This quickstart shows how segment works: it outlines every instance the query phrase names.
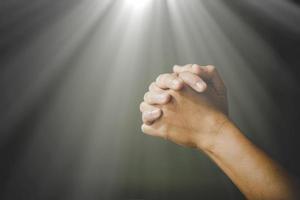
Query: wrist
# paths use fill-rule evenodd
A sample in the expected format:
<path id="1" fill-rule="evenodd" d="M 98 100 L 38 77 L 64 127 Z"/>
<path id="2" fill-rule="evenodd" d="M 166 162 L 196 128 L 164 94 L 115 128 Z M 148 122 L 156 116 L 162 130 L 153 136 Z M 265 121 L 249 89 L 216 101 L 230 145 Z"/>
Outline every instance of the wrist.
<path id="1" fill-rule="evenodd" d="M 229 130 L 233 125 L 231 121 L 227 116 L 222 114 L 214 117 L 208 121 L 210 121 L 209 123 L 211 128 L 207 131 L 207 134 L 205 134 L 205 138 L 204 139 L 200 139 L 198 145 L 197 144 L 198 149 L 206 153 L 213 152 L 215 148 L 217 148 L 221 141 L 222 143 L 222 136 L 223 138 L 225 133 L 226 134 L 231 131 Z"/>

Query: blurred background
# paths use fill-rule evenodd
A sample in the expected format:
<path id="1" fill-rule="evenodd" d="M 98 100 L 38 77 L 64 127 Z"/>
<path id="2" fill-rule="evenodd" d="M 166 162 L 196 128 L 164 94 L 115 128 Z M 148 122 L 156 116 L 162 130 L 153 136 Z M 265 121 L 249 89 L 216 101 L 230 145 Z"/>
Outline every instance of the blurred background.
<path id="1" fill-rule="evenodd" d="M 141 120 L 139 104 L 150 83 L 161 73 L 170 72 L 174 64 L 198 63 L 203 65 L 212 64 L 218 68 L 229 90 L 230 116 L 248 137 L 280 163 L 295 177 L 300 178 L 300 132 L 299 128 L 300 112 L 300 15 L 299 0 L 233 0 L 229 1 L 181 0 L 62 0 L 58 1 L 42 0 L 11 0 L 0 1 L 0 199 L 6 200 L 91 199 L 244 199 L 241 194 L 224 174 L 204 155 L 194 150 L 183 148 L 164 140 L 143 135 L 140 130 Z"/>

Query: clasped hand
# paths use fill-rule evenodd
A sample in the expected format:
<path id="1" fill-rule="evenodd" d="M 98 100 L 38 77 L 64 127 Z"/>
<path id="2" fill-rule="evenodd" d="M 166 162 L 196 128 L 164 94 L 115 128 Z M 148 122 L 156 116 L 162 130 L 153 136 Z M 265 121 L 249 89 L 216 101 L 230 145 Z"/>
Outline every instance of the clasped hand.
<path id="1" fill-rule="evenodd" d="M 173 68 L 173 73 L 160 74 L 155 81 L 150 84 L 148 92 L 144 96 L 144 100 L 140 105 L 140 110 L 142 113 L 142 121 L 143 119 L 142 131 L 147 134 L 164 138 L 172 141 L 180 145 L 199 149 L 208 148 L 213 145 L 214 139 L 218 134 L 219 130 L 228 120 L 228 112 L 226 88 L 217 71 L 213 65 L 203 66 L 189 64 L 184 66 L 179 66 L 175 65 Z"/>

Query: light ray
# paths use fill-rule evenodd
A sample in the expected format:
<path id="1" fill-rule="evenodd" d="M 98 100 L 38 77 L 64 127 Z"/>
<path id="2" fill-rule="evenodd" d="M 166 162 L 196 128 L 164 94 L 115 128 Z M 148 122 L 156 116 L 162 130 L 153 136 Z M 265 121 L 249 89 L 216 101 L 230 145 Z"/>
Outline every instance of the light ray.
<path id="1" fill-rule="evenodd" d="M 0 74 L 1 82 L 0 89 L 4 91 L 10 83 L 10 89 L 0 105 L 2 126 L 1 144 L 6 147 L 12 139 L 23 134 L 27 136 L 13 158 L 12 167 L 9 171 L 5 185 L 4 197 L 11 199 L 16 198 L 15 189 L 24 190 L 24 183 L 32 179 L 38 183 L 36 189 L 40 193 L 30 199 L 48 199 L 56 195 L 63 199 L 192 199 L 196 196 L 205 199 L 223 198 L 238 199 L 240 194 L 226 177 L 204 156 L 195 151 L 182 148 L 162 140 L 145 136 L 140 133 L 140 116 L 138 106 L 149 84 L 161 73 L 169 72 L 174 64 L 198 63 L 216 65 L 224 78 L 229 90 L 231 116 L 234 120 L 249 137 L 268 151 L 276 155 L 279 142 L 273 134 L 275 128 L 273 123 L 280 114 L 271 93 L 274 88 L 274 74 L 280 74 L 285 86 L 292 86 L 296 81 L 289 72 L 280 66 L 284 62 L 261 35 L 223 1 L 173 0 L 97 0 L 89 1 L 77 1 L 69 12 L 64 13 L 63 17 L 41 30 L 32 41 L 9 59 Z M 296 25 L 297 8 L 288 3 L 281 3 L 269 0 L 263 2 L 248 0 L 239 5 L 258 10 L 257 14 L 273 19 L 295 35 L 300 30 Z M 276 14 L 282 5 L 284 10 L 284 18 L 279 18 Z M 23 16 L 20 12 L 15 16 Z"/>

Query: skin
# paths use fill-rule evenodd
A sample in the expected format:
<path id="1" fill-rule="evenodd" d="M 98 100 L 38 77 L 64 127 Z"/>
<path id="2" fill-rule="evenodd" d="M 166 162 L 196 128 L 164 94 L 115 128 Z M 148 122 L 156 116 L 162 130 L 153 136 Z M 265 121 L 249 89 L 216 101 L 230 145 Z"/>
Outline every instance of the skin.
<path id="1" fill-rule="evenodd" d="M 167 139 L 180 145 L 197 149 L 203 152 L 209 157 L 224 171 L 240 190 L 248 199 L 300 199 L 300 197 L 297 191 L 298 186 L 283 168 L 244 136 L 241 132 L 228 117 L 228 107 L 226 89 L 223 82 L 214 66 L 202 66 L 189 64 L 184 66 L 174 66 L 173 73 L 160 75 L 149 87 L 149 91 L 145 94 L 144 99 L 140 106 L 143 121 L 142 130 L 146 134 Z"/>

